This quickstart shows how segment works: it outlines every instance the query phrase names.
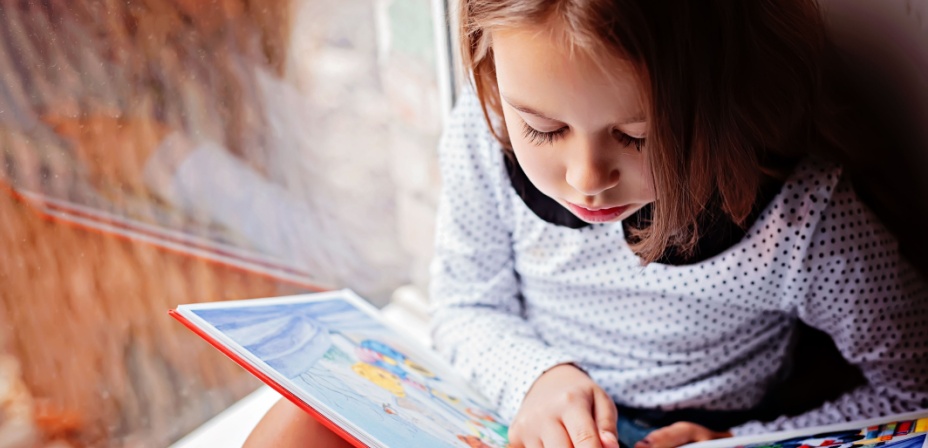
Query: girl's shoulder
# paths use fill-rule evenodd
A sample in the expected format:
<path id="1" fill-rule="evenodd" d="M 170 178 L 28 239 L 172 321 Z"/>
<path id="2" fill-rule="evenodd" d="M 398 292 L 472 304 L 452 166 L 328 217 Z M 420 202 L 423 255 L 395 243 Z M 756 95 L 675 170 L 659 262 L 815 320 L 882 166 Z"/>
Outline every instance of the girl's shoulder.
<path id="1" fill-rule="evenodd" d="M 500 156 L 503 149 L 493 136 L 486 121 L 480 102 L 472 89 L 462 89 L 453 109 L 444 127 L 439 148 L 439 159 L 465 157 L 472 159 L 477 159 L 484 164 L 489 163 L 495 165 L 501 164 Z"/>
<path id="2" fill-rule="evenodd" d="M 788 203 L 789 199 L 802 202 L 806 200 L 816 203 L 821 199 L 826 200 L 832 196 L 842 181 L 844 170 L 842 165 L 817 155 L 810 155 L 799 161 L 791 173 L 783 183 L 780 193 L 779 198 Z"/>
<path id="3" fill-rule="evenodd" d="M 502 145 L 495 138 L 489 128 L 479 101 L 472 90 L 465 89 L 461 93 L 449 118 L 445 124 L 438 150 L 438 159 L 443 188 L 448 197 L 454 199 L 459 205 L 471 207 L 491 207 L 498 210 L 502 216 L 508 216 L 511 202 L 508 177 Z"/>
<path id="4" fill-rule="evenodd" d="M 759 220 L 763 221 L 772 219 L 790 227 L 799 224 L 804 227 L 811 227 L 828 207 L 833 198 L 842 186 L 843 169 L 841 165 L 818 156 L 812 155 L 799 161 L 788 177 L 784 181 L 778 193 L 768 205 Z"/>
<path id="5" fill-rule="evenodd" d="M 817 156 L 809 156 L 798 164 L 783 184 L 780 191 L 763 212 L 754 226 L 754 236 L 783 244 L 796 250 L 803 251 L 822 244 L 829 245 L 842 241 L 869 239 L 886 234 L 882 223 L 859 197 L 842 165 Z"/>
<path id="6" fill-rule="evenodd" d="M 484 188 L 494 191 L 498 195 L 503 195 L 508 190 L 509 176 L 505 161 L 506 153 L 502 145 L 491 132 L 479 100 L 473 90 L 465 89 L 461 91 L 449 118 L 445 123 L 438 150 L 438 161 L 444 183 L 452 183 L 461 188 Z"/>

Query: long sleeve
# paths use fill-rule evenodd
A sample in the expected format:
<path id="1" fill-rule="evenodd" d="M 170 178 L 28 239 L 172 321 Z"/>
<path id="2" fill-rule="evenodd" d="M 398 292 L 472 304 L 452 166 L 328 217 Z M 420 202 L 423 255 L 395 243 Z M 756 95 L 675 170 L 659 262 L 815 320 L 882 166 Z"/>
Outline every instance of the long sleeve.
<path id="1" fill-rule="evenodd" d="M 430 296 L 432 303 L 432 336 L 436 349 L 447 359 L 488 398 L 498 405 L 500 415 L 507 420 L 513 418 L 530 386 L 546 370 L 556 365 L 574 361 L 569 355 L 549 346 L 539 338 L 536 331 L 523 317 L 519 280 L 514 268 L 513 243 L 511 237 L 511 213 L 508 208 L 508 181 L 503 170 L 501 150 L 486 129 L 476 98 L 468 94 L 460 100 L 440 143 L 439 156 L 443 184 L 437 216 L 436 243 L 431 272 Z"/>
<path id="2" fill-rule="evenodd" d="M 786 308 L 805 322 L 828 333 L 844 357 L 859 368 L 867 380 L 866 384 L 818 408 L 797 416 L 785 416 L 768 423 L 752 422 L 732 430 L 738 435 L 840 422 L 928 408 L 928 288 L 923 277 L 900 256 L 896 241 L 867 207 L 862 204 L 847 181 L 841 181 L 822 208 L 810 203 L 796 206 L 810 206 L 809 218 L 815 226 L 797 226 L 795 242 L 806 247 L 790 259 L 798 269 L 791 269 L 795 278 L 789 279 L 796 294 L 786 294 Z"/>

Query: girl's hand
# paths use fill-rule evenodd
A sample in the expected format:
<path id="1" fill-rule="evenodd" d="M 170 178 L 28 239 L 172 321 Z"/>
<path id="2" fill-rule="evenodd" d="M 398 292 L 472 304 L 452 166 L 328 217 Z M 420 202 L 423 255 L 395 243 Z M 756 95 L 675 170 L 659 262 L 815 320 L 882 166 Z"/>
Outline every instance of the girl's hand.
<path id="1" fill-rule="evenodd" d="M 510 447 L 515 448 L 565 447 L 586 448 L 619 448 L 617 436 L 617 410 L 611 398 L 580 369 L 570 364 L 563 364 L 555 367 L 542 374 L 530 389 L 509 429 Z"/>
<path id="2" fill-rule="evenodd" d="M 686 422 L 680 422 L 658 429 L 652 432 L 643 440 L 637 443 L 634 448 L 674 448 L 689 443 L 698 442 L 729 437 L 733 435 L 729 432 L 715 432 L 709 429 L 694 423 Z"/>

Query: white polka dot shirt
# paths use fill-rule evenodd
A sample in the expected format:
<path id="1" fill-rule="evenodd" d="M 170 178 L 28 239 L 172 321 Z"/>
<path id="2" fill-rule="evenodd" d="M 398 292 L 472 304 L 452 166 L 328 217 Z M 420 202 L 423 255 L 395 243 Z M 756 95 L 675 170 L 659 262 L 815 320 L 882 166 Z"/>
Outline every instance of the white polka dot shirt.
<path id="1" fill-rule="evenodd" d="M 513 418 L 530 386 L 544 371 L 560 363 L 574 363 L 586 371 L 616 402 L 638 408 L 740 410 L 755 407 L 785 361 L 796 318 L 831 335 L 844 358 L 860 368 L 869 383 L 808 413 L 764 423 L 750 422 L 732 431 L 743 434 L 837 422 L 928 407 L 928 290 L 923 279 L 900 257 L 895 240 L 841 178 L 841 167 L 817 161 L 802 162 L 738 244 L 707 260 L 679 267 L 654 263 L 644 266 L 628 247 L 621 223 L 597 224 L 578 229 L 552 224 L 537 217 L 514 191 L 504 165 L 501 149 L 488 130 L 476 99 L 471 92 L 462 96 L 439 146 L 443 186 L 438 212 L 436 246 L 432 270 L 432 335 L 437 350 L 494 402 L 505 419 Z"/>

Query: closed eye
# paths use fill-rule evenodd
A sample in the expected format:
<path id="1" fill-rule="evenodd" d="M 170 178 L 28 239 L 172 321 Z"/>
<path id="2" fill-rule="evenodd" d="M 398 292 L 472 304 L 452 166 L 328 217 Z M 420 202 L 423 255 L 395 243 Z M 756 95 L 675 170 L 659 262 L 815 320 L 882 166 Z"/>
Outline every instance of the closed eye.
<path id="1" fill-rule="evenodd" d="M 535 129 L 523 121 L 523 136 L 535 145 L 540 146 L 543 144 L 550 144 L 562 136 L 568 129 L 566 126 L 554 131 L 546 132 Z"/>
<path id="2" fill-rule="evenodd" d="M 645 143 L 646 138 L 638 138 L 630 136 L 627 134 L 618 130 L 613 130 L 613 134 L 616 139 L 626 147 L 634 145 L 637 151 L 640 152 L 642 147 Z"/>
<path id="3" fill-rule="evenodd" d="M 545 144 L 551 144 L 559 138 L 568 130 L 567 126 L 561 128 L 554 131 L 547 132 L 538 130 L 532 127 L 523 121 L 523 136 L 532 143 L 538 146 Z M 616 139 L 626 147 L 634 146 L 639 153 L 642 147 L 645 144 L 646 138 L 633 137 L 625 133 L 614 129 L 613 134 Z"/>

